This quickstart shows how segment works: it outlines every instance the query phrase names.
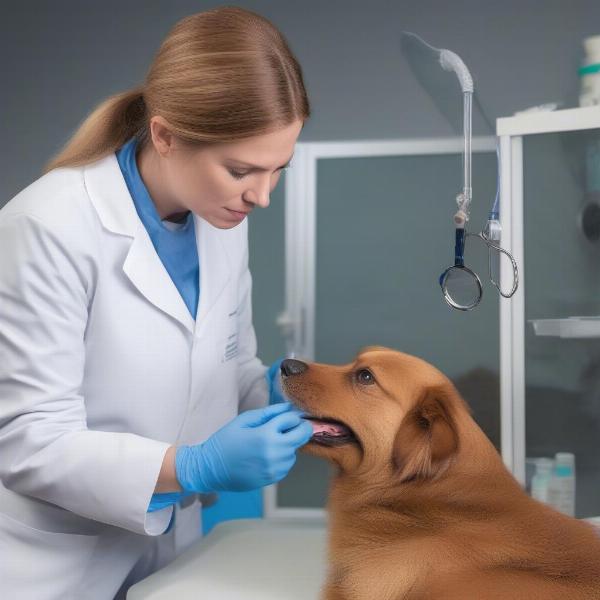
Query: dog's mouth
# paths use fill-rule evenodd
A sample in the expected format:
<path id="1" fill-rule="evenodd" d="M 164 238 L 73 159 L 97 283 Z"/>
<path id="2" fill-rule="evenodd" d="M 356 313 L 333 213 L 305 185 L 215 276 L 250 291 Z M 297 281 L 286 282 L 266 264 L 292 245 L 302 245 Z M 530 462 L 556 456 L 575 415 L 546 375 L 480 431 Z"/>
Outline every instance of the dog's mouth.
<path id="1" fill-rule="evenodd" d="M 313 429 L 313 434 L 310 441 L 326 446 L 339 446 L 352 443 L 358 443 L 357 437 L 350 427 L 340 421 L 328 418 L 322 418 L 309 415 L 302 417 L 311 422 Z"/>

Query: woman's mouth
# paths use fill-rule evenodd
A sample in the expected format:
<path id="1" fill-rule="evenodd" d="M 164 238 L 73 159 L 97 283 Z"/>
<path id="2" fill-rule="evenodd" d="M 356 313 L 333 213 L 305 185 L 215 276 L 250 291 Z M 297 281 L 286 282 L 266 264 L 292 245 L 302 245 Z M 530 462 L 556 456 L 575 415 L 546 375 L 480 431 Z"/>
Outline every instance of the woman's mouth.
<path id="1" fill-rule="evenodd" d="M 239 220 L 243 220 L 249 213 L 251 211 L 238 211 L 225 207 L 228 212 L 234 217 Z"/>

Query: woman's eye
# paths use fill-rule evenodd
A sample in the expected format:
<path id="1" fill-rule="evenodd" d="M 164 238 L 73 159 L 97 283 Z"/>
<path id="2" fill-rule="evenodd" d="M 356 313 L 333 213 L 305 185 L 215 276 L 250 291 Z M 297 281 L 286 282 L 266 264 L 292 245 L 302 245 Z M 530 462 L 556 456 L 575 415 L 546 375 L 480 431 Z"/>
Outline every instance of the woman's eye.
<path id="1" fill-rule="evenodd" d="M 356 373 L 357 381 L 362 384 L 369 385 L 375 383 L 375 379 L 372 373 L 367 369 L 362 369 Z"/>
<path id="2" fill-rule="evenodd" d="M 248 174 L 247 172 L 243 172 L 237 171 L 233 169 L 228 168 L 228 172 L 229 172 L 231 176 L 237 179 L 241 179 L 247 175 Z M 290 167 L 289 166 L 287 167 L 283 167 L 279 169 L 278 168 L 277 174 L 279 175 L 282 171 L 286 170 Z"/>
<path id="3" fill-rule="evenodd" d="M 230 169 L 228 169 L 230 174 L 234 177 L 234 178 L 239 179 L 243 178 L 246 174 L 247 173 L 240 172 Z"/>

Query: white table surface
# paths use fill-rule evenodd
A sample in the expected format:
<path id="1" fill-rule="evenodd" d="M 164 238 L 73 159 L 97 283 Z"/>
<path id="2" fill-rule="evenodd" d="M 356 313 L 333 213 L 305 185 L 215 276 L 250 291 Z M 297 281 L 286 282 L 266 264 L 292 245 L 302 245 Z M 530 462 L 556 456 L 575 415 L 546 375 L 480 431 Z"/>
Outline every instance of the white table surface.
<path id="1" fill-rule="evenodd" d="M 219 523 L 209 534 L 179 556 L 170 564 L 131 587 L 127 595 L 127 600 L 196 600 L 200 599 L 237 600 L 317 600 L 326 575 L 326 525 L 324 521 L 315 519 L 246 519 Z"/>
<path id="2" fill-rule="evenodd" d="M 127 595 L 129 600 L 318 600 L 326 572 L 326 525 L 324 520 L 312 519 L 246 519 L 219 523 L 210 533 L 164 568 L 131 587 Z M 600 528 L 600 517 L 593 523 Z"/>

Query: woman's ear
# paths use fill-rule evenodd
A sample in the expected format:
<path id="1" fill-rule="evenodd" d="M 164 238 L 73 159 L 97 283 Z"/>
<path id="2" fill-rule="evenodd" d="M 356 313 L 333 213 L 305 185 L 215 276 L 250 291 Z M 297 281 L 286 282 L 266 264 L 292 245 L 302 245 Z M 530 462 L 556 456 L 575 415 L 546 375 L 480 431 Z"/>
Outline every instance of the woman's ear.
<path id="1" fill-rule="evenodd" d="M 452 456 L 456 453 L 459 443 L 452 404 L 452 394 L 444 388 L 430 388 L 425 393 L 405 416 L 401 423 L 396 435 L 393 448 L 393 461 L 402 482 L 431 479 L 442 473 L 448 465 Z"/>

